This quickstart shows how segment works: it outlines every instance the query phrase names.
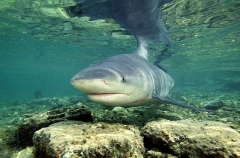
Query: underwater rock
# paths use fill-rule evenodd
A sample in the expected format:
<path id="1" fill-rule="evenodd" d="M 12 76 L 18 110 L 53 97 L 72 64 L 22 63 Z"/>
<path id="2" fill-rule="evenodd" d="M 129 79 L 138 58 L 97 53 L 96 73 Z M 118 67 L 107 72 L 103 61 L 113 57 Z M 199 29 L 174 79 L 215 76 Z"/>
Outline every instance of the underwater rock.
<path id="1" fill-rule="evenodd" d="M 205 108 L 209 110 L 217 110 L 225 106 L 227 106 L 222 102 L 224 101 L 219 101 L 215 102 L 204 107 Z"/>
<path id="2" fill-rule="evenodd" d="M 19 125 L 17 132 L 17 140 L 20 144 L 24 145 L 28 145 L 32 144 L 32 137 L 35 131 L 36 131 L 44 127 L 46 127 L 54 123 L 66 120 L 78 120 L 88 122 L 92 122 L 93 120 L 91 112 L 86 106 L 71 106 L 69 107 L 65 107 L 60 109 L 49 111 L 42 113 L 36 114 L 30 117 L 25 118 L 23 122 Z"/>
<path id="3" fill-rule="evenodd" d="M 27 103 L 27 104 L 32 106 L 39 105 L 45 105 L 50 106 L 54 109 L 60 108 L 66 106 L 70 106 L 74 104 L 71 102 L 71 98 L 67 97 L 60 98 L 54 97 L 52 98 L 41 98 L 35 99 Z"/>
<path id="4" fill-rule="evenodd" d="M 235 158 L 240 158 L 240 134 L 236 131 L 232 129 L 226 124 L 218 122 L 207 121 L 205 122 L 196 122 L 188 120 L 174 121 L 168 121 L 164 120 L 162 121 L 154 122 L 150 122 L 146 124 L 142 130 L 142 134 L 144 135 L 144 139 L 145 147 L 152 151 L 157 150 L 157 152 L 168 153 L 178 157 L 183 157 L 190 158 L 188 157 L 204 158 L 209 157 L 226 158 L 230 157 Z"/>
<path id="5" fill-rule="evenodd" d="M 54 109 L 61 108 L 65 106 L 70 106 L 73 104 L 70 102 L 70 98 L 66 97 L 62 98 L 54 98 L 56 97 L 53 98 L 49 100 L 50 106 L 54 107 L 52 108 Z"/>
<path id="6" fill-rule="evenodd" d="M 112 110 L 101 107 L 97 108 L 97 104 L 92 104 L 96 106 L 91 106 L 92 113 L 94 114 L 94 121 L 96 122 L 100 122 L 117 123 L 128 124 L 140 126 L 144 126 L 147 122 L 152 121 L 158 119 L 165 119 L 174 121 L 177 120 L 181 120 L 185 118 L 190 118 L 190 114 L 185 114 L 188 116 L 184 116 L 184 111 L 180 111 L 174 112 L 175 111 L 170 108 L 175 108 L 175 106 L 173 106 L 169 108 L 170 110 L 167 109 L 163 106 L 161 107 L 157 105 L 147 106 L 131 107 L 127 108 L 119 107 L 114 107 Z M 89 104 L 86 105 L 89 107 Z"/>
<path id="7" fill-rule="evenodd" d="M 48 105 L 49 103 L 50 98 L 37 98 L 39 99 L 35 99 L 29 102 L 28 104 L 31 105 Z"/>
<path id="8" fill-rule="evenodd" d="M 11 158 L 34 158 L 34 152 L 33 147 L 28 147 L 24 149 L 14 154 L 13 154 Z"/>
<path id="9" fill-rule="evenodd" d="M 112 113 L 113 112 L 116 114 L 121 114 L 125 116 L 129 115 L 128 111 L 126 111 L 128 110 L 122 107 L 115 107 L 112 109 Z"/>
<path id="10" fill-rule="evenodd" d="M 82 103 L 86 100 L 78 96 L 73 96 L 69 98 L 69 101 L 73 104 L 74 104 Z"/>
<path id="11" fill-rule="evenodd" d="M 161 118 L 173 121 L 180 120 L 184 119 L 183 118 L 182 116 L 176 113 L 170 112 L 165 111 L 157 110 L 157 115 L 160 119 Z"/>
<path id="12" fill-rule="evenodd" d="M 46 128 L 43 128 L 35 132 L 33 139 L 35 150 L 35 157 L 38 158 L 46 157 L 51 158 L 61 157 L 68 158 L 87 158 L 106 157 L 110 157 L 127 158 L 125 157 L 139 158 L 143 157 L 144 149 L 143 141 L 138 128 L 131 125 L 113 124 L 109 124 L 100 122 L 96 123 L 85 123 L 78 121 L 67 121 L 65 122 L 60 122 L 52 125 Z"/>
<path id="13" fill-rule="evenodd" d="M 177 157 L 170 154 L 168 154 L 156 151 L 151 150 L 147 151 L 146 155 L 145 156 L 145 157 L 150 158 L 177 158 Z"/>

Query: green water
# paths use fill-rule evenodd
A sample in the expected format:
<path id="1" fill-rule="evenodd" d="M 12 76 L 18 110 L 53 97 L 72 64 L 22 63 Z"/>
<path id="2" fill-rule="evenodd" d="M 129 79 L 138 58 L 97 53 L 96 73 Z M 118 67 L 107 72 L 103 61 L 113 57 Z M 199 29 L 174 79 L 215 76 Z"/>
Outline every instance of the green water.
<path id="1" fill-rule="evenodd" d="M 52 98 L 56 97 L 60 98 L 74 96 L 85 96 L 70 84 L 71 77 L 84 68 L 105 58 L 124 53 L 133 53 L 136 49 L 137 44 L 135 38 L 111 19 L 107 13 L 106 0 L 86 0 L 86 6 L 76 12 L 76 5 L 80 5 L 84 1 L 66 0 L 62 1 L 46 0 L 1 0 L 0 5 L 0 106 L 0 155 L 7 157 L 12 154 L 12 146 L 6 146 L 6 141 L 15 142 L 12 132 L 16 127 L 14 126 L 20 122 L 24 113 L 32 113 L 55 108 L 52 102 L 47 105 L 37 105 L 30 103 L 35 97 L 35 91 L 41 91 L 43 97 Z M 159 110 L 168 111 L 171 115 L 179 114 L 184 119 L 211 120 L 232 123 L 238 125 L 238 132 L 240 125 L 240 40 L 240 0 L 175 0 L 162 7 L 164 22 L 170 33 L 169 35 L 173 42 L 169 50 L 173 53 L 171 57 L 164 59 L 160 63 L 175 80 L 175 85 L 171 92 L 171 97 L 188 104 L 200 107 L 213 103 L 219 103 L 223 102 L 224 106 L 220 111 L 219 116 L 211 115 L 190 113 L 178 107 L 159 105 Z M 150 62 L 154 62 L 164 48 L 162 44 L 151 42 L 150 46 L 149 55 Z M 104 110 L 93 109 L 98 121 L 106 121 L 108 116 Z M 147 117 L 157 111 L 151 107 L 139 107 Z M 85 100 L 89 107 L 102 107 L 90 102 Z M 112 120 L 132 123 L 128 120 L 119 120 L 113 116 Z M 142 117 L 137 114 L 132 116 L 132 121 Z"/>
<path id="2" fill-rule="evenodd" d="M 105 5 L 107 1 L 97 1 L 94 3 L 90 3 L 88 8 L 83 10 L 82 14 L 77 16 L 69 13 L 69 7 L 77 4 L 73 1 L 56 2 L 38 1 L 23 1 L 19 0 L 11 1 L 1 1 L 0 13 L 0 26 L 1 30 L 0 35 L 0 44 L 1 48 L 0 55 L 1 79 L 0 102 L 12 101 L 22 99 L 34 99 L 34 95 L 35 91 L 41 91 L 45 97 L 62 96 L 70 96 L 80 93 L 69 84 L 70 78 L 77 72 L 91 64 L 113 55 L 125 53 L 133 53 L 136 48 L 136 41 L 132 36 L 122 33 L 123 29 L 110 18 L 107 15 Z M 239 44 L 240 26 L 239 1 L 235 0 L 227 1 L 214 0 L 208 1 L 193 1 L 184 0 L 180 1 L 174 1 L 162 7 L 164 15 L 164 22 L 170 32 L 170 36 L 173 41 L 171 50 L 175 54 L 160 63 L 176 81 L 175 90 L 184 91 L 184 89 L 195 91 L 214 91 L 219 90 L 223 92 L 230 91 L 233 93 L 238 93 L 240 89 L 240 81 L 239 77 L 240 73 L 240 55 Z M 151 43 L 150 60 L 154 61 L 159 52 L 163 49 L 162 45 L 155 43 Z"/>

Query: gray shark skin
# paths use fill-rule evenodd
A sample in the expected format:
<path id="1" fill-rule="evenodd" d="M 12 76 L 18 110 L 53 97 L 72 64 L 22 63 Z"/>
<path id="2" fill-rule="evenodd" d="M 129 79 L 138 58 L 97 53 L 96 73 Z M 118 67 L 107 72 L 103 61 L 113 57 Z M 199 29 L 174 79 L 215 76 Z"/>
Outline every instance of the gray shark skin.
<path id="1" fill-rule="evenodd" d="M 71 79 L 71 83 L 78 89 L 88 94 L 90 100 L 97 102 L 104 105 L 115 106 L 132 106 L 149 101 L 153 92 L 160 96 L 165 97 L 169 91 L 172 87 L 174 83 L 172 78 L 161 70 L 150 64 L 148 61 L 137 54 L 124 54 L 112 57 L 111 57 L 100 62 L 85 69 L 81 71 Z M 109 101 L 107 97 L 114 97 L 114 94 L 120 94 L 124 97 L 118 96 L 114 99 Z M 94 95 L 102 98 L 105 100 L 100 100 L 94 99 Z M 94 84 L 94 79 L 98 83 Z"/>
<path id="2" fill-rule="evenodd" d="M 206 111 L 206 110 L 193 107 L 180 103 L 174 101 L 167 97 L 170 90 L 174 84 L 174 80 L 166 73 L 160 69 L 149 62 L 147 58 L 147 52 L 142 43 L 138 48 L 137 52 L 133 54 L 124 54 L 111 57 L 101 61 L 79 72 L 72 78 L 70 82 L 74 87 L 83 92 L 87 94 L 90 100 L 97 103 L 108 106 L 120 106 L 125 107 L 136 106 L 154 102 L 167 103 L 195 110 Z"/>
<path id="3" fill-rule="evenodd" d="M 149 40 L 165 43 L 163 44 L 171 44 L 171 41 L 167 35 L 168 35 L 167 30 L 163 24 L 162 17 L 162 13 L 160 9 L 160 7 L 166 3 L 171 2 L 171 0 L 108 0 L 109 13 L 117 23 L 118 23 L 124 28 L 130 31 L 136 38 L 140 37 L 144 37 L 144 39 Z"/>

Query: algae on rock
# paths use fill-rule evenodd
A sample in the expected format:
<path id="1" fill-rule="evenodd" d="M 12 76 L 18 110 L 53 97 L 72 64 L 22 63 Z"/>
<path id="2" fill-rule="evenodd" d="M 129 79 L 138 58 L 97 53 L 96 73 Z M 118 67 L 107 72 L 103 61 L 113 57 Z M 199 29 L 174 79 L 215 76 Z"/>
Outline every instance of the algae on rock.
<path id="1" fill-rule="evenodd" d="M 35 131 L 36 131 L 44 127 L 46 127 L 54 123 L 67 120 L 77 120 L 89 122 L 92 122 L 93 120 L 91 112 L 86 106 L 69 106 L 71 107 L 66 107 L 50 111 L 43 113 L 36 114 L 30 117 L 24 119 L 24 121 L 20 124 L 18 128 L 17 133 L 18 142 L 23 145 L 31 145 L 32 143 L 32 137 Z"/>
<path id="2" fill-rule="evenodd" d="M 129 125 L 116 124 L 98 123 L 87 123 L 72 121 L 67 121 L 54 124 L 46 128 L 43 128 L 35 133 L 33 139 L 34 144 L 36 151 L 36 157 L 39 158 L 46 157 L 51 158 L 60 157 L 73 158 L 79 157 L 83 158 L 106 157 L 114 157 L 123 158 L 128 157 L 139 158 L 143 157 L 144 151 L 144 147 L 143 143 L 142 138 L 139 131 L 136 127 Z"/>

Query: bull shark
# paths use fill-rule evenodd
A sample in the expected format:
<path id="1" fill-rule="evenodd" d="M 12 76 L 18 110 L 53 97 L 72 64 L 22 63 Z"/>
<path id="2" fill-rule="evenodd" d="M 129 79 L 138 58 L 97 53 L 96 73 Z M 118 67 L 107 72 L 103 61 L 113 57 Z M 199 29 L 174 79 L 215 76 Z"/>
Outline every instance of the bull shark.
<path id="1" fill-rule="evenodd" d="M 136 52 L 132 54 L 123 54 L 110 57 L 101 61 L 82 70 L 72 77 L 70 82 L 74 87 L 83 92 L 86 93 L 90 100 L 97 103 L 108 106 L 119 106 L 126 107 L 144 105 L 144 104 L 160 102 L 161 103 L 167 103 L 191 109 L 196 110 L 205 111 L 205 110 L 186 105 L 182 103 L 177 102 L 169 98 L 168 95 L 170 90 L 174 85 L 174 79 L 165 72 L 156 66 L 150 63 L 147 58 L 148 53 L 146 48 L 148 43 L 143 40 L 139 39 L 138 42 L 138 47 Z"/>
<path id="2" fill-rule="evenodd" d="M 148 40 L 160 42 L 167 45 L 171 44 L 171 40 L 168 36 L 168 32 L 166 28 L 163 24 L 163 15 L 161 10 L 160 7 L 167 3 L 171 2 L 173 0 L 116 0 L 108 0 L 108 3 L 109 13 L 115 21 L 119 24 L 125 29 L 131 32 L 136 38 L 140 37 L 144 37 L 144 39 L 148 39 Z"/>

